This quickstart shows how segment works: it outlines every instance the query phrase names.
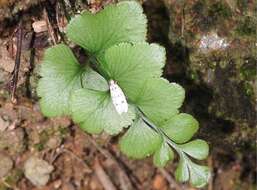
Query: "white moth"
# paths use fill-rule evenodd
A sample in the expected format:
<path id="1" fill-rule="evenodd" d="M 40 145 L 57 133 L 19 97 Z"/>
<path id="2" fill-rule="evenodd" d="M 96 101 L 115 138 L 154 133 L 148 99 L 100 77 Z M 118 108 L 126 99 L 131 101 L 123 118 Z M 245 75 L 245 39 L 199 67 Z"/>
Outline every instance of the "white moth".
<path id="1" fill-rule="evenodd" d="M 114 80 L 110 80 L 109 83 L 110 91 L 112 102 L 115 108 L 119 115 L 123 114 L 121 113 L 126 113 L 128 110 L 128 106 L 125 95 L 124 94 L 122 90 Z"/>

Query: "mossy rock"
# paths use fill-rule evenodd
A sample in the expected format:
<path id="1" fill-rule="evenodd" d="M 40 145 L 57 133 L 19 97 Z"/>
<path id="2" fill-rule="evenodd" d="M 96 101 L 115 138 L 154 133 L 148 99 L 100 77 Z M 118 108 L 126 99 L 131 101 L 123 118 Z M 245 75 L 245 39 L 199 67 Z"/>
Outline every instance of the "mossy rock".
<path id="1" fill-rule="evenodd" d="M 168 61 L 166 67 L 165 76 L 171 81 L 179 82 L 186 88 L 187 96 L 183 109 L 187 112 L 193 113 L 199 120 L 201 124 L 200 136 L 208 140 L 215 150 L 221 149 L 226 152 L 236 152 L 235 157 L 240 158 L 247 152 L 247 156 L 252 157 L 254 154 L 254 144 L 257 131 L 255 127 L 256 113 L 256 62 L 257 58 L 256 49 L 256 26 L 255 9 L 257 2 L 249 1 L 216 1 L 209 0 L 187 1 L 178 1 L 162 0 L 164 7 L 166 7 L 168 18 L 163 16 L 164 21 L 161 25 L 169 28 L 167 36 L 163 37 L 167 33 L 156 33 L 163 30 L 159 27 L 152 36 L 162 35 L 162 37 L 154 37 L 158 40 L 161 39 L 166 45 L 168 56 Z M 153 21 L 155 16 L 150 15 Z M 168 27 L 164 22 L 169 22 Z M 165 43 L 166 38 L 169 42 Z"/>

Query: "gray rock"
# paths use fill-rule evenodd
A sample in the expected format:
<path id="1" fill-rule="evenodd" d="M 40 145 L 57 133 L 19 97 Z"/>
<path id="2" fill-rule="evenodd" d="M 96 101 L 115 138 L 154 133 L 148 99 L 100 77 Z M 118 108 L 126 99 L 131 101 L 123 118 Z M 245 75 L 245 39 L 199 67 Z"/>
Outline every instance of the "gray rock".
<path id="1" fill-rule="evenodd" d="M 13 166 L 13 162 L 10 157 L 2 153 L 0 153 L 0 178 L 2 178 L 6 176 L 12 168 Z"/>
<path id="2" fill-rule="evenodd" d="M 35 157 L 31 157 L 26 161 L 24 166 L 25 174 L 26 178 L 30 180 L 32 184 L 39 187 L 42 186 L 46 185 L 49 180 L 50 176 L 50 174 L 54 169 L 54 167 L 47 162 L 39 158 Z"/>

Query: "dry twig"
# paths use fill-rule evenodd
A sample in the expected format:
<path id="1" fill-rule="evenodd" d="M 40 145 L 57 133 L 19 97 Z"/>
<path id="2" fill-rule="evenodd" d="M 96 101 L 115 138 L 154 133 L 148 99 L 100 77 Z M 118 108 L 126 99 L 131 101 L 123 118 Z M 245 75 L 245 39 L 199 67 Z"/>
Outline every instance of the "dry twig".
<path id="1" fill-rule="evenodd" d="M 21 50 L 22 44 L 23 32 L 22 19 L 19 24 L 17 36 L 17 47 L 15 63 L 14 69 L 12 74 L 13 74 L 11 81 L 10 88 L 11 86 L 11 101 L 14 103 L 18 102 L 17 101 L 15 95 L 17 87 L 18 77 L 20 65 Z"/>
<path id="2" fill-rule="evenodd" d="M 125 182 L 126 180 L 126 188 L 122 189 L 124 190 L 129 189 L 141 189 L 141 184 L 139 184 L 137 179 L 136 178 L 135 180 L 133 175 L 128 176 L 125 171 L 124 166 L 121 165 L 111 153 L 107 150 L 98 145 L 95 141 L 90 135 L 84 134 L 93 146 L 103 155 L 108 159 L 117 167 L 119 174 L 123 179 Z M 121 180 L 121 184 L 123 183 Z M 122 187 L 124 187 L 123 185 Z"/>
<path id="3" fill-rule="evenodd" d="M 58 41 L 57 37 L 55 33 L 51 23 L 50 22 L 48 14 L 46 10 L 46 8 L 44 8 L 43 15 L 44 13 L 44 18 L 47 23 L 48 32 L 50 35 L 52 41 L 54 45 L 56 45 Z"/>
<path id="4" fill-rule="evenodd" d="M 208 185 L 208 190 L 213 190 L 213 177 L 211 174 Z M 208 160 L 208 164 L 209 168 L 213 168 L 213 163 L 212 156 L 209 156 Z"/>
<path id="5" fill-rule="evenodd" d="M 99 161 L 98 158 L 96 158 L 94 164 L 94 168 L 96 175 L 100 181 L 103 186 L 105 190 L 116 190 L 116 188 L 109 177 L 104 170 Z"/>
<path id="6" fill-rule="evenodd" d="M 121 190 L 131 190 L 132 187 L 131 184 L 127 182 L 126 177 L 125 179 L 123 174 L 119 169 L 118 173 L 118 177 L 120 182 Z"/>
<path id="7" fill-rule="evenodd" d="M 85 161 L 76 155 L 71 151 L 61 146 L 61 147 L 56 150 L 56 152 L 55 157 L 54 155 L 50 162 L 52 164 L 61 154 L 66 153 L 70 155 L 79 162 L 83 165 L 86 171 L 86 172 L 91 173 L 92 171 L 89 166 L 85 163 Z"/>
<path id="8" fill-rule="evenodd" d="M 165 179 L 169 182 L 170 186 L 171 189 L 180 190 L 181 188 L 176 182 L 173 178 L 165 169 L 161 168 L 159 170 L 161 174 L 165 177 Z"/>

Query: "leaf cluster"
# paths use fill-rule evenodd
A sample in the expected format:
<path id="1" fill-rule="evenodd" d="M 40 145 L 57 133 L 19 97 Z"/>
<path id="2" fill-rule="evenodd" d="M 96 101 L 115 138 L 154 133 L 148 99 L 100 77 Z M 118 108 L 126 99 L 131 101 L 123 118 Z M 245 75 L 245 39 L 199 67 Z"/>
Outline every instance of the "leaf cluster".
<path id="1" fill-rule="evenodd" d="M 121 149 L 128 157 L 140 159 L 152 155 L 154 164 L 159 167 L 164 167 L 168 161 L 174 160 L 174 150 L 178 153 L 179 163 L 175 173 L 177 179 L 182 182 L 190 180 L 191 184 L 196 187 L 203 187 L 207 182 L 210 174 L 208 168 L 195 163 L 190 159 L 203 160 L 208 156 L 208 145 L 205 141 L 198 139 L 190 141 L 199 128 L 199 124 L 191 115 L 184 113 L 179 113 L 179 109 L 183 103 L 185 94 L 184 90 L 179 84 L 171 83 L 161 77 L 166 58 L 165 49 L 157 44 L 150 44 L 146 42 L 146 35 L 147 21 L 140 4 L 134 1 L 123 1 L 119 3 L 107 6 L 100 12 L 95 14 L 85 11 L 71 20 L 67 28 L 67 37 L 73 42 L 82 47 L 90 58 L 84 64 L 80 64 L 69 47 L 63 44 L 57 45 L 46 50 L 40 72 L 41 78 L 37 90 L 40 100 L 41 110 L 45 116 L 52 117 L 66 115 L 71 117 L 85 131 L 92 134 L 97 134 L 105 132 L 111 135 L 115 135 L 128 128 L 119 143 Z M 108 82 L 113 79 L 123 91 L 128 101 L 129 107 L 126 113 L 118 114 L 112 102 Z"/>

